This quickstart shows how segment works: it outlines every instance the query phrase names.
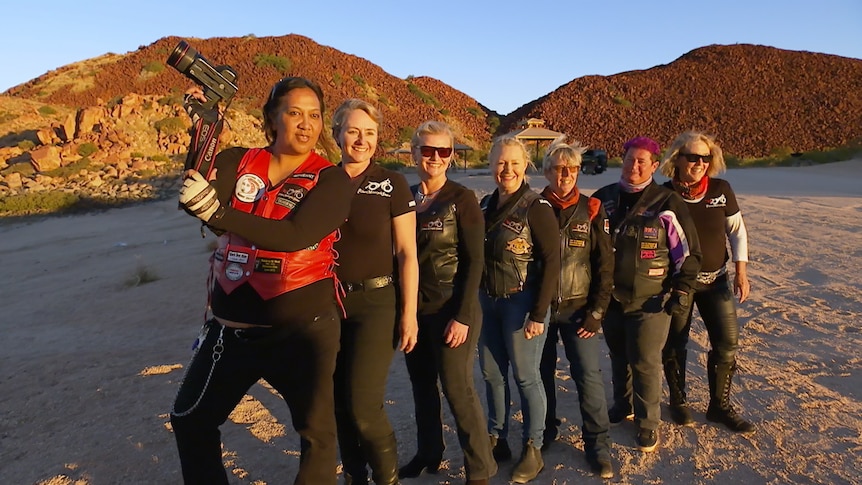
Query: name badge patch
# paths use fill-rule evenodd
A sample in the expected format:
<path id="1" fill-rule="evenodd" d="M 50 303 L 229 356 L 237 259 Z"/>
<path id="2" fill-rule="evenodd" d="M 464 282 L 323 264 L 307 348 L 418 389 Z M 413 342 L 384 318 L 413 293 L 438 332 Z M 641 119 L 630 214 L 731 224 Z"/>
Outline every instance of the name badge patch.
<path id="1" fill-rule="evenodd" d="M 254 271 L 262 273 L 277 274 L 281 273 L 282 269 L 282 260 L 274 258 L 257 258 L 255 261 Z"/>

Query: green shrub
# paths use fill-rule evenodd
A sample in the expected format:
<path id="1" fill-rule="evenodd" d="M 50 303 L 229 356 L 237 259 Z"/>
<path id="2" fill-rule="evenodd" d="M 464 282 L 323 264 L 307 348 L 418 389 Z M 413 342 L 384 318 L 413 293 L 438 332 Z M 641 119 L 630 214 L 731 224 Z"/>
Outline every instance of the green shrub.
<path id="1" fill-rule="evenodd" d="M 490 134 L 495 134 L 500 125 L 500 119 L 496 116 L 487 116 L 486 121 L 488 126 Z"/>
<path id="2" fill-rule="evenodd" d="M 169 162 L 172 160 L 167 155 L 161 154 L 157 154 L 149 157 L 150 160 L 158 162 Z"/>
<path id="3" fill-rule="evenodd" d="M 164 64 L 158 61 L 151 61 L 143 66 L 143 72 L 156 73 L 162 72 L 165 68 Z"/>
<path id="4" fill-rule="evenodd" d="M 175 90 L 168 95 L 157 100 L 158 104 L 164 106 L 177 105 L 181 105 L 183 101 L 184 94 Z"/>
<path id="5" fill-rule="evenodd" d="M 471 107 L 467 108 L 468 113 L 478 118 L 481 118 L 482 114 L 482 110 L 476 107 Z"/>
<path id="6" fill-rule="evenodd" d="M 9 112 L 4 112 L 0 113 L 0 123 L 5 123 L 16 119 L 21 115 L 11 113 Z"/>
<path id="7" fill-rule="evenodd" d="M 632 106 L 632 103 L 625 98 L 621 95 L 614 95 L 613 100 L 615 103 L 627 108 Z"/>
<path id="8" fill-rule="evenodd" d="M 352 77 L 356 84 L 362 87 L 366 85 L 366 81 L 360 76 L 358 74 L 354 74 Z"/>
<path id="9" fill-rule="evenodd" d="M 98 151 L 98 147 L 94 143 L 90 142 L 87 142 L 80 145 L 77 150 L 78 155 L 82 157 L 87 157 Z"/>
<path id="10" fill-rule="evenodd" d="M 18 141 L 17 147 L 21 149 L 22 150 L 27 151 L 31 150 L 35 147 L 35 143 L 31 140 L 23 140 L 19 142 Z"/>
<path id="11" fill-rule="evenodd" d="M 82 158 L 68 165 L 59 167 L 50 171 L 42 172 L 46 175 L 53 177 L 68 177 L 77 174 L 82 170 L 87 170 L 91 168 L 92 161 L 88 158 Z"/>
<path id="12" fill-rule="evenodd" d="M 45 105 L 47 106 L 41 106 L 38 110 L 39 113 L 45 116 L 48 116 L 56 114 L 58 112 L 53 107 L 49 106 Z"/>
<path id="13" fill-rule="evenodd" d="M 10 215 L 13 214 L 23 214 L 46 213 L 57 212 L 69 209 L 75 206 L 80 200 L 78 196 L 74 194 L 57 191 L 47 191 L 45 192 L 33 192 L 0 198 L 0 214 Z"/>
<path id="14" fill-rule="evenodd" d="M 439 110 L 439 113 L 444 116 L 448 116 L 450 114 L 450 110 L 444 108 Z"/>
<path id="15" fill-rule="evenodd" d="M 288 58 L 272 54 L 260 53 L 255 56 L 254 61 L 255 65 L 260 67 L 269 66 L 274 68 L 281 73 L 285 73 L 291 69 L 292 65 L 292 61 Z"/>
<path id="16" fill-rule="evenodd" d="M 333 83 L 337 86 L 341 86 L 342 82 L 343 82 L 343 78 L 340 73 L 336 72 L 337 73 L 334 73 L 332 77 Z"/>
<path id="17" fill-rule="evenodd" d="M 130 288 L 140 286 L 144 284 L 159 280 L 160 278 L 153 270 L 146 266 L 142 265 L 135 270 L 134 274 L 125 281 L 125 286 Z"/>
<path id="18" fill-rule="evenodd" d="M 145 158 L 145 154 L 141 152 L 133 152 L 129 154 L 131 158 Z"/>
<path id="19" fill-rule="evenodd" d="M 0 173 L 0 174 L 5 175 L 12 173 L 18 173 L 24 176 L 30 176 L 36 173 L 31 163 L 15 163 L 4 169 Z"/>
<path id="20" fill-rule="evenodd" d="M 182 133 L 186 130 L 186 126 L 182 118 L 178 117 L 169 117 L 155 122 L 153 126 L 158 132 L 170 135 Z"/>
<path id="21" fill-rule="evenodd" d="M 409 91 L 419 98 L 423 103 L 439 108 L 441 104 L 430 94 L 425 92 L 420 88 L 411 82 L 408 82 L 408 87 Z"/>

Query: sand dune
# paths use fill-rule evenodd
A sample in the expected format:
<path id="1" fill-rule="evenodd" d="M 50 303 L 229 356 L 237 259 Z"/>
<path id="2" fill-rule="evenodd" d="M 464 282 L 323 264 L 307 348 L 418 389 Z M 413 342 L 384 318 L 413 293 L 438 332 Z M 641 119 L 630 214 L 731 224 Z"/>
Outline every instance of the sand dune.
<path id="1" fill-rule="evenodd" d="M 208 249 L 214 238 L 201 239 L 197 225 L 170 200 L 100 213 L 5 224 L 0 244 L 4 279 L 0 280 L 0 298 L 4 312 L 0 350 L 0 482 L 11 484 L 154 484 L 182 482 L 167 415 L 204 313 Z M 752 296 L 741 306 L 740 373 L 734 388 L 736 406 L 758 426 L 754 436 L 739 436 L 706 422 L 707 387 L 704 367 L 708 343 L 700 321 L 694 324 L 689 365 L 690 396 L 697 424 L 694 428 L 675 427 L 664 408 L 660 450 L 648 455 L 635 450 L 632 423 L 611 429 L 619 483 L 859 483 L 862 472 L 862 276 L 862 160 L 815 167 L 732 170 L 726 176 L 737 191 L 750 234 Z M 256 385 L 223 429 L 226 464 L 240 484 L 291 484 L 298 465 L 298 443 L 285 404 L 264 385 Z M 576 393 L 564 359 L 558 363 L 560 413 L 566 419 L 561 438 L 545 455 L 546 467 L 535 484 L 599 483 L 589 472 L 582 451 Z M 403 359 L 399 354 L 392 367 L 386 406 L 398 436 L 402 461 L 415 454 L 413 405 Z M 452 418 L 447 414 L 446 470 L 402 483 L 420 485 L 461 483 L 464 476 Z M 452 174 L 482 195 L 494 187 L 487 173 Z M 580 184 L 586 194 L 619 178 L 619 169 L 597 176 L 582 176 Z M 492 484 L 506 484 L 513 464 L 504 464 Z M 516 451 L 520 427 L 517 423 L 509 439 Z M 151 283 L 135 284 L 144 272 L 158 278 Z M 533 176 L 533 187 L 544 187 L 543 179 Z M 609 362 L 604 359 L 605 379 L 609 382 Z"/>

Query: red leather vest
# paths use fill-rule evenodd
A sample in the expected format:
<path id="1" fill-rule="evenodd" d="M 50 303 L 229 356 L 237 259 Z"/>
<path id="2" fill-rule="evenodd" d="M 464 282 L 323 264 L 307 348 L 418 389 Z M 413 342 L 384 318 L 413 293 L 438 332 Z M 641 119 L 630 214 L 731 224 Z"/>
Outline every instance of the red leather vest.
<path id="1" fill-rule="evenodd" d="M 242 284 L 249 283 L 264 300 L 327 278 L 335 278 L 334 272 L 336 253 L 332 247 L 341 235 L 336 229 L 313 246 L 294 252 L 269 251 L 257 248 L 242 237 L 228 232 L 218 237 L 218 246 L 213 255 L 212 266 L 216 279 L 228 295 Z M 322 170 L 334 165 L 314 152 L 287 178 L 278 187 L 267 189 L 268 168 L 270 163 L 270 154 L 264 149 L 248 149 L 240 162 L 237 174 L 237 184 L 230 202 L 231 208 L 271 219 L 285 219 L 317 183 Z"/>

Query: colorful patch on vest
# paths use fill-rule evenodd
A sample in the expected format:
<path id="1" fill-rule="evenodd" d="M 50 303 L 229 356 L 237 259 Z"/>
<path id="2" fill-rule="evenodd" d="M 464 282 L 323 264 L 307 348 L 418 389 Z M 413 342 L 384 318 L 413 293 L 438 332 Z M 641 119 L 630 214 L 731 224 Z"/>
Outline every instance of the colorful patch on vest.
<path id="1" fill-rule="evenodd" d="M 640 259 L 655 259 L 656 255 L 656 251 L 654 250 L 641 250 L 640 253 Z"/>
<path id="2" fill-rule="evenodd" d="M 568 247 L 577 247 L 581 248 L 585 247 L 586 243 L 586 241 L 579 239 L 568 239 Z"/>
<path id="3" fill-rule="evenodd" d="M 234 195 L 240 202 L 249 203 L 259 200 L 262 196 L 265 190 L 266 184 L 258 175 L 252 173 L 248 173 L 242 175 L 237 181 Z"/>
<path id="4" fill-rule="evenodd" d="M 585 233 L 589 233 L 589 223 L 579 223 L 571 226 L 572 231 L 576 232 Z"/>
<path id="5" fill-rule="evenodd" d="M 506 219 L 502 224 L 503 228 L 510 230 L 516 233 L 521 233 L 524 227 L 524 223 L 516 220 Z"/>
<path id="6" fill-rule="evenodd" d="M 661 276 L 665 274 L 665 268 L 650 268 L 648 271 L 648 276 Z"/>
<path id="7" fill-rule="evenodd" d="M 229 263 L 225 268 L 225 275 L 228 280 L 232 281 L 236 281 L 240 280 L 243 276 L 243 270 L 239 263 Z"/>
<path id="8" fill-rule="evenodd" d="M 254 272 L 276 274 L 280 274 L 282 270 L 282 266 L 283 260 L 278 258 L 256 258 L 254 266 Z"/>
<path id="9" fill-rule="evenodd" d="M 643 230 L 643 237 L 646 239 L 658 239 L 658 228 L 652 227 L 644 227 Z"/>
<path id="10" fill-rule="evenodd" d="M 520 237 L 514 239 L 507 242 L 506 250 L 512 252 L 513 254 L 520 255 L 526 254 L 531 250 L 531 246 L 525 238 Z"/>
<path id="11" fill-rule="evenodd" d="M 434 219 L 421 223 L 420 228 L 421 231 L 443 231 L 443 227 L 444 223 L 441 219 Z"/>
<path id="12" fill-rule="evenodd" d="M 657 242 L 641 242 L 640 247 L 640 249 L 657 249 Z"/>
<path id="13" fill-rule="evenodd" d="M 293 210 L 296 206 L 304 197 L 307 191 L 303 188 L 292 186 L 284 186 L 279 192 L 274 204 L 286 207 Z"/>
<path id="14" fill-rule="evenodd" d="M 249 254 L 244 252 L 236 251 L 228 251 L 227 258 L 227 262 L 233 262 L 237 263 L 244 264 L 248 262 Z"/>
<path id="15" fill-rule="evenodd" d="M 609 221 L 608 219 L 604 219 L 603 227 L 606 234 L 610 234 L 610 226 Z"/>

